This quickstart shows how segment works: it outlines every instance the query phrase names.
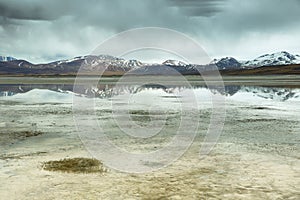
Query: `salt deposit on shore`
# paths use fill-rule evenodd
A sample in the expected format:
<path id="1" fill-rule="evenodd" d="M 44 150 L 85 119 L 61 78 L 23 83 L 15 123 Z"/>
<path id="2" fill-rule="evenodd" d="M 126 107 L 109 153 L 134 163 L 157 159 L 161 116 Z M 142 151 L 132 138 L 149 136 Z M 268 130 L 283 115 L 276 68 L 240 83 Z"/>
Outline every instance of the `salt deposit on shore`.
<path id="1" fill-rule="evenodd" d="M 28 93 L 0 99 L 1 120 L 0 187 L 1 199 L 160 199 L 289 199 L 299 199 L 300 195 L 300 122 L 300 109 L 299 102 L 296 97 L 289 101 L 279 101 L 262 98 L 259 94 L 250 94 L 253 98 L 242 99 L 246 96 L 243 92 L 226 98 L 226 105 L 227 113 L 224 131 L 211 154 L 199 160 L 199 149 L 209 123 L 210 111 L 209 93 L 203 89 L 196 91 L 196 95 L 201 104 L 201 121 L 198 135 L 190 149 L 179 159 L 170 165 L 158 171 L 146 174 L 127 174 L 111 169 L 104 173 L 66 173 L 42 170 L 42 163 L 49 161 L 78 157 L 93 157 L 86 150 L 78 136 L 73 119 L 72 106 L 72 95 L 48 91 L 35 90 Z M 161 147 L 157 140 L 146 143 L 137 143 L 127 139 L 112 128 L 115 135 L 111 139 L 116 144 L 122 145 L 131 150 L 141 149 L 146 150 L 154 150 Z M 110 123 L 109 103 L 104 99 L 99 99 L 96 104 L 102 122 Z M 26 136 L 22 132 L 23 128 L 40 133 Z M 176 102 L 171 98 L 165 98 L 165 105 L 169 107 Z M 122 108 L 123 104 L 118 104 Z"/>

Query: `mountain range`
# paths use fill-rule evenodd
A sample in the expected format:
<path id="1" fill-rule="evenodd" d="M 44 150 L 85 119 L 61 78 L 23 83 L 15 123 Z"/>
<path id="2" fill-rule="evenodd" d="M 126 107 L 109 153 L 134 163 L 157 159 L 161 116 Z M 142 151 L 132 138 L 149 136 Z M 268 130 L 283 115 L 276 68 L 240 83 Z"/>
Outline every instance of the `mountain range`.
<path id="1" fill-rule="evenodd" d="M 300 56 L 291 54 L 285 51 L 276 53 L 263 55 L 253 60 L 244 61 L 240 61 L 232 57 L 227 57 L 219 59 L 213 59 L 210 63 L 202 65 L 198 64 L 186 64 L 185 62 L 176 60 L 167 60 L 163 63 L 155 64 L 144 63 L 137 60 L 127 60 L 108 55 L 93 55 L 81 56 L 66 60 L 61 60 L 53 62 L 41 64 L 34 64 L 25 60 L 21 60 L 9 57 L 0 56 L 0 75 L 76 75 L 80 68 L 82 74 L 93 75 L 97 72 L 105 70 L 104 75 L 121 75 L 125 73 L 136 74 L 159 75 L 170 75 L 178 73 L 185 75 L 199 74 L 199 72 L 209 72 L 215 69 L 214 67 L 217 66 L 221 73 L 234 75 L 239 74 L 300 74 Z"/>

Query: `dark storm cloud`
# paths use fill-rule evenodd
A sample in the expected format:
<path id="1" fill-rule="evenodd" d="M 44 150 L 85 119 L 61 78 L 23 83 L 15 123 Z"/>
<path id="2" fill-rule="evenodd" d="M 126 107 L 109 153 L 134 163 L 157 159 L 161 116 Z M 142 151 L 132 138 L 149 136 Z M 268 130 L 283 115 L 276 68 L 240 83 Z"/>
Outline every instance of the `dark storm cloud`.
<path id="1" fill-rule="evenodd" d="M 223 10 L 222 9 L 222 8 L 225 4 L 227 0 L 169 0 L 170 5 L 181 8 L 182 13 L 183 13 L 189 16 L 212 16 L 217 13 Z"/>
<path id="2" fill-rule="evenodd" d="M 218 19 L 218 24 L 222 24 L 234 30 L 242 30 L 240 31 L 249 30 L 254 30 L 262 32 L 275 29 L 278 31 L 282 30 L 283 27 L 287 27 L 292 25 L 299 24 L 300 14 L 300 0 L 289 0 L 285 1 L 279 0 L 268 0 L 252 1 L 248 1 L 232 0 L 234 6 L 229 7 L 228 10 L 225 10 L 226 12 L 221 13 Z"/>
<path id="3" fill-rule="evenodd" d="M 0 15 L 8 18 L 28 20 L 54 20 L 65 15 L 78 16 L 85 13 L 88 17 L 91 14 L 95 14 L 94 11 L 97 10 L 102 13 L 110 15 L 110 13 L 118 14 L 122 14 L 122 12 L 126 12 L 129 16 L 133 14 L 141 15 L 136 11 L 141 8 L 143 12 L 143 7 L 148 9 L 153 12 L 153 16 L 162 8 L 166 9 L 168 5 L 180 8 L 184 12 L 189 15 L 203 16 L 210 15 L 220 10 L 220 6 L 227 0 L 159 0 L 161 1 L 154 0 L 138 1 L 134 0 L 130 2 L 121 0 L 89 0 L 85 1 L 77 0 L 22 0 L 23 1 L 15 0 L 0 0 Z M 129 12 L 134 9 L 133 13 Z M 86 12 L 88 10 L 92 12 Z"/>
<path id="4" fill-rule="evenodd" d="M 190 30 L 194 28 L 188 18 L 179 14 L 177 10 L 167 5 L 166 1 L 158 0 L 148 0 L 144 1 L 138 0 L 132 0 L 128 1 L 120 0 L 63 0 L 24 0 L 20 1 L 16 0 L 0 0 L 0 42 L 2 45 L 0 54 L 9 54 L 25 58 L 29 55 L 31 60 L 41 60 L 46 59 L 58 54 L 60 55 L 73 56 L 77 54 L 83 54 L 87 53 L 97 46 L 103 40 L 115 33 L 132 28 L 148 26 L 158 26 L 172 28 L 178 30 Z"/>
<path id="5" fill-rule="evenodd" d="M 175 29 L 198 39 L 212 55 L 221 55 L 249 54 L 249 40 L 252 46 L 258 46 L 269 40 L 265 45 L 273 44 L 274 48 L 260 47 L 264 50 L 273 50 L 277 46 L 286 50 L 300 41 L 295 35 L 299 35 L 300 25 L 300 0 L 187 0 L 90 0 L 0 0 L 0 54 L 9 54 L 18 57 L 29 58 L 34 61 L 47 60 L 58 55 L 67 57 L 89 53 L 102 41 L 116 33 L 128 29 L 149 26 L 156 26 Z M 253 48 L 253 51 L 260 51 Z"/>
<path id="6" fill-rule="evenodd" d="M 0 3 L 0 14 L 2 17 L 15 19 L 26 20 L 52 20 L 56 19 L 61 16 L 59 12 L 56 12 L 60 10 L 59 1 L 53 0 L 55 1 L 49 1 L 27 0 L 21 0 L 23 1 L 15 0 L 1 0 Z"/>
<path id="7" fill-rule="evenodd" d="M 83 23 L 79 25 L 86 25 L 101 26 L 107 28 L 119 30 L 127 29 L 136 26 L 167 26 L 180 29 L 181 27 L 188 28 L 185 24 L 190 24 L 186 21 L 184 21 L 185 15 L 190 16 L 210 16 L 219 11 L 220 11 L 220 5 L 226 0 L 187 0 L 183 1 L 175 0 L 148 0 L 144 1 L 140 0 L 133 0 L 129 1 L 119 0 L 89 0 L 85 1 L 79 0 L 21 0 L 0 0 L 0 16 L 7 19 L 7 23 L 10 23 L 9 19 L 30 20 L 36 20 L 53 21 L 68 16 L 72 18 L 74 22 Z"/>

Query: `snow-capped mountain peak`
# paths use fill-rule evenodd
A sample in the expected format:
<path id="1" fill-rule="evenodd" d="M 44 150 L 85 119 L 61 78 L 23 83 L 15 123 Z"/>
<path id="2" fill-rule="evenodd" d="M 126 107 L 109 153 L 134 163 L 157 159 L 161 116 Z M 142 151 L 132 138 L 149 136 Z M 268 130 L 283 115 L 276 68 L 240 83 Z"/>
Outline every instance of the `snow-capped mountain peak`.
<path id="1" fill-rule="evenodd" d="M 4 56 L 0 56 L 0 61 L 5 62 L 16 60 L 18 60 L 16 58 L 8 56 L 9 57 Z"/>
<path id="2" fill-rule="evenodd" d="M 283 65 L 296 64 L 300 64 L 300 56 L 291 54 L 285 51 L 280 51 L 282 52 L 279 52 L 271 54 L 267 54 L 260 56 L 257 58 L 253 60 L 247 61 L 243 63 L 243 66 L 260 67 L 264 66 Z"/>
<path id="3" fill-rule="evenodd" d="M 187 66 L 187 64 L 181 61 L 175 60 L 167 60 L 161 64 L 164 64 L 162 65 L 175 66 Z"/>
<path id="4" fill-rule="evenodd" d="M 215 59 L 209 64 L 215 64 L 218 68 L 219 69 L 223 70 L 228 69 L 234 69 L 239 68 L 241 67 L 241 63 L 234 58 L 232 57 L 226 57 L 224 58 L 219 59 Z"/>
<path id="5" fill-rule="evenodd" d="M 137 60 L 128 60 L 124 62 L 124 66 L 125 65 L 128 67 L 134 68 L 138 67 L 143 66 L 143 63 Z"/>
<path id="6" fill-rule="evenodd" d="M 76 64 L 79 66 L 82 65 L 87 67 L 91 67 L 93 68 L 98 66 L 115 67 L 115 69 L 128 70 L 136 68 L 142 66 L 143 64 L 142 62 L 135 60 L 125 60 L 125 59 L 112 56 L 108 55 L 88 55 L 86 56 L 81 56 L 75 57 L 71 59 L 58 61 L 51 63 L 55 66 L 62 66 Z"/>

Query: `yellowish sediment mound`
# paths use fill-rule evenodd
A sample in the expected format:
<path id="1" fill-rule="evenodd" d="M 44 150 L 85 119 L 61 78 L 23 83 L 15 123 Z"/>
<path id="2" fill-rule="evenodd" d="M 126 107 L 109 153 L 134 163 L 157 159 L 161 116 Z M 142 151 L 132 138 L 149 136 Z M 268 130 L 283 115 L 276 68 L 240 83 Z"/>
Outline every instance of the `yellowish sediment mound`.
<path id="1" fill-rule="evenodd" d="M 44 162 L 43 164 L 43 168 L 44 170 L 53 171 L 58 171 L 72 173 L 102 173 L 107 171 L 104 167 L 102 162 L 96 159 L 88 158 L 67 158 L 69 159 L 64 159 L 56 161 L 52 161 Z"/>

